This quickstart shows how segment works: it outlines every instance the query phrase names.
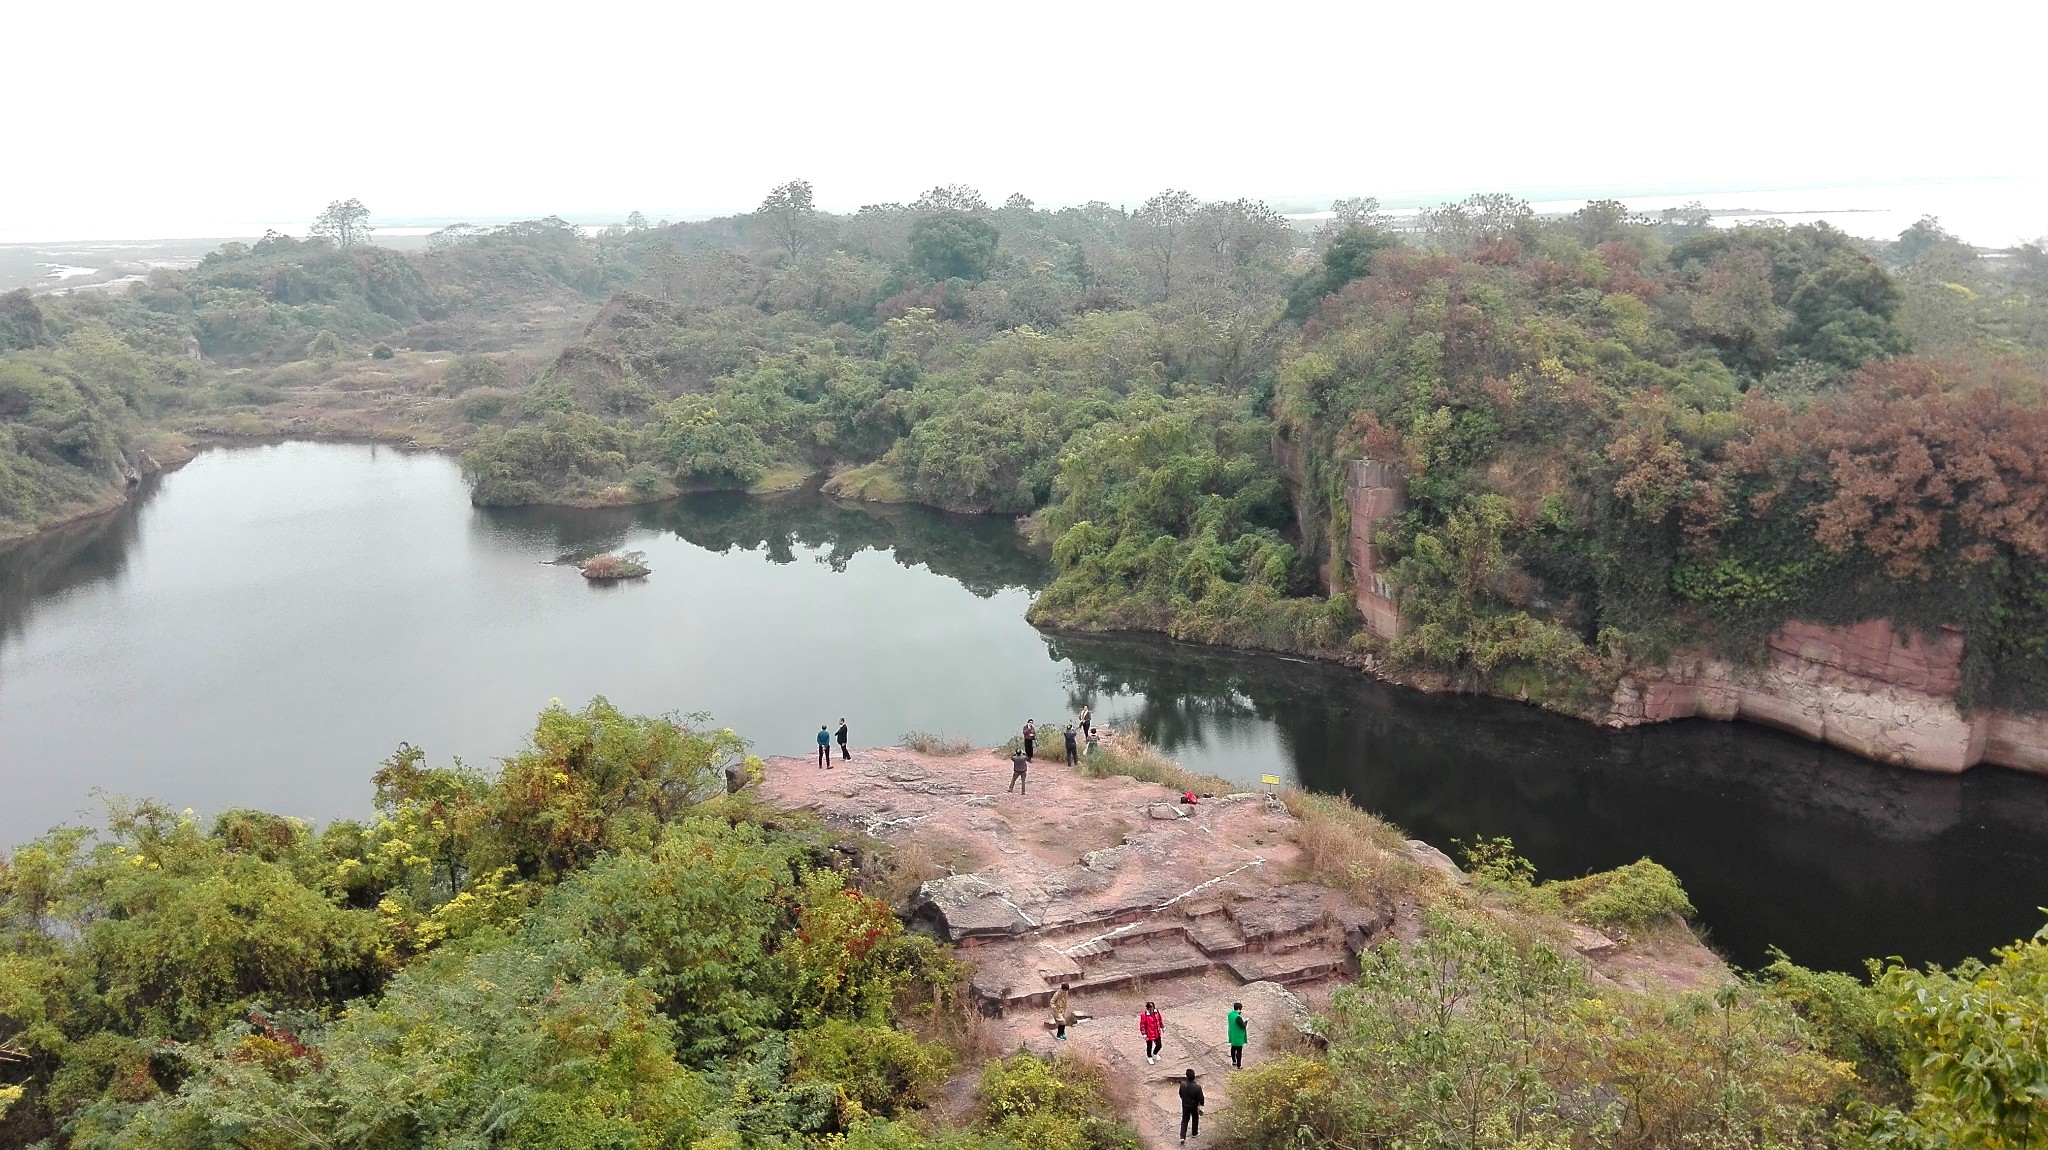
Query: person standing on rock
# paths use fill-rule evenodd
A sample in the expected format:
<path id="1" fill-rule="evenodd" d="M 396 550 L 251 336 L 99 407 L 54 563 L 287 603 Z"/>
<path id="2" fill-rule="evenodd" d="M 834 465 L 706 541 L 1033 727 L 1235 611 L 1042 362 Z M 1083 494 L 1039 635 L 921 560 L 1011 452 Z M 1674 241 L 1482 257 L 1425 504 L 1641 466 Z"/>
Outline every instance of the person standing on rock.
<path id="1" fill-rule="evenodd" d="M 1028 761 L 1024 753 L 1020 751 L 1012 755 L 1013 775 L 1009 785 L 1006 789 L 1006 794 L 1013 790 L 1028 795 L 1028 786 L 1027 773 Z"/>
<path id="2" fill-rule="evenodd" d="M 1243 1049 L 1248 1040 L 1248 1032 L 1241 1002 L 1234 1002 L 1227 1016 L 1227 1033 L 1233 1067 L 1242 1069 Z"/>
<path id="3" fill-rule="evenodd" d="M 848 747 L 849 732 L 846 720 L 843 716 L 839 721 L 835 735 L 841 759 L 850 761 L 850 753 Z"/>
<path id="4" fill-rule="evenodd" d="M 821 725 L 816 737 L 818 759 L 817 766 L 822 769 L 831 767 L 830 750 L 830 735 L 828 729 L 825 725 Z"/>
<path id="5" fill-rule="evenodd" d="M 1063 1042 L 1066 1038 L 1066 1030 L 1071 1020 L 1070 1013 L 1070 989 L 1068 983 L 1062 982 L 1059 988 L 1052 996 L 1051 1007 L 1056 1030 L 1055 1039 Z"/>
<path id="6" fill-rule="evenodd" d="M 1073 767 L 1078 765 L 1078 737 L 1075 725 L 1069 724 L 1064 729 L 1064 746 L 1066 758 L 1066 765 Z"/>
<path id="7" fill-rule="evenodd" d="M 1034 720 L 1028 719 L 1022 730 L 1023 750 L 1024 756 L 1028 759 L 1035 758 L 1036 729 Z"/>
<path id="8" fill-rule="evenodd" d="M 1148 1065 L 1156 1064 L 1162 1046 L 1163 1034 L 1163 1016 L 1152 1001 L 1147 1001 L 1138 1019 L 1138 1027 L 1146 1042 L 1146 1057 Z"/>
<path id="9" fill-rule="evenodd" d="M 1196 1080 L 1196 1070 L 1188 1068 L 1179 1087 L 1179 1094 L 1182 1106 L 1180 1141 L 1184 1145 L 1190 1135 L 1199 1136 L 1199 1120 L 1205 1101 L 1203 1089 Z"/>

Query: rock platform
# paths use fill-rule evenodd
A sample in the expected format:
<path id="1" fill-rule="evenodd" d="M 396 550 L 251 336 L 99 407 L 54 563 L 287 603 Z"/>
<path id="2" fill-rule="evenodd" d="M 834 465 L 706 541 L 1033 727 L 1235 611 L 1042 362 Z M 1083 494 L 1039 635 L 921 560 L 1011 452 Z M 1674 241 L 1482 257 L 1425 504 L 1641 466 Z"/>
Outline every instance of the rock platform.
<path id="1" fill-rule="evenodd" d="M 827 771 L 797 759 L 770 760 L 761 791 L 777 804 L 813 809 L 832 823 L 889 840 L 917 839 L 954 873 L 924 883 L 904 910 L 975 964 L 974 998 L 990 1016 L 1045 1007 L 1062 981 L 1076 996 L 1216 973 L 1238 983 L 1312 984 L 1355 969 L 1355 954 L 1394 926 L 1393 905 L 1362 906 L 1343 893 L 1289 879 L 1298 862 L 1293 817 L 1273 798 L 1250 792 L 1213 796 L 1185 808 L 1160 784 L 1075 776 L 1063 764 L 1035 763 L 1026 795 L 996 790 L 1010 780 L 1009 762 L 984 752 L 949 758 L 891 748 L 867 750 Z"/>
<path id="2" fill-rule="evenodd" d="M 955 944 L 973 967 L 972 990 L 1000 1049 L 1065 1050 L 1100 1063 L 1130 1097 L 1147 1145 L 1170 1145 L 1178 1129 L 1177 1078 L 1196 1068 L 1216 1116 L 1227 1107 L 1229 1065 L 1223 1018 L 1233 1001 L 1243 1001 L 1253 1029 L 1246 1066 L 1301 1043 L 1300 1026 L 1355 966 L 1355 953 L 1415 917 L 1415 907 L 1361 904 L 1344 893 L 1293 880 L 1301 859 L 1291 814 L 1262 793 L 1219 794 L 1185 809 L 1165 786 L 1131 779 L 1081 777 L 1060 763 L 1040 760 L 1030 770 L 1028 794 L 1009 794 L 1010 762 L 984 750 L 950 757 L 884 747 L 860 750 L 828 771 L 803 758 L 767 759 L 759 792 L 778 806 L 812 809 L 830 824 L 927 853 L 944 875 L 925 882 L 904 908 L 918 925 Z M 1158 1002 L 1168 1021 L 1162 1062 L 1147 1064 L 1135 1019 L 1146 1000 Z M 1082 1021 L 1056 1042 L 1048 1015 L 1051 996 L 1064 981 Z"/>
<path id="3" fill-rule="evenodd" d="M 1421 908 L 1413 902 L 1373 902 L 1300 880 L 1299 825 L 1281 804 L 1260 793 L 1218 794 L 1186 809 L 1166 787 L 1125 777 L 1092 778 L 1045 759 L 1032 765 L 1026 794 L 1009 793 L 1010 762 L 988 751 L 941 757 L 899 748 L 866 748 L 824 770 L 809 758 L 768 758 L 757 790 L 769 804 L 815 811 L 829 826 L 887 841 L 906 858 L 922 857 L 934 872 L 900 908 L 917 926 L 953 943 L 973 968 L 971 987 L 995 1050 L 1068 1051 L 1101 1065 L 1148 1146 L 1173 1146 L 1178 1127 L 1177 1079 L 1190 1067 L 1206 1085 L 1212 1119 L 1227 1112 L 1231 1073 L 1223 1019 L 1232 1002 L 1243 1002 L 1252 1027 L 1246 1067 L 1302 1046 L 1304 1022 L 1355 969 L 1358 952 L 1387 938 L 1417 935 Z M 1726 967 L 1696 942 L 1621 946 L 1595 931 L 1575 928 L 1561 942 L 1587 957 L 1598 980 L 1631 987 L 1709 985 L 1727 976 Z M 1405 846 L 1405 861 L 1449 892 L 1465 878 L 1450 859 L 1418 840 Z M 1148 999 L 1166 1014 L 1165 1050 L 1157 1065 L 1146 1062 L 1135 1016 Z M 1081 1020 L 1062 1043 L 1053 1036 L 1048 1005 L 1062 981 Z"/>

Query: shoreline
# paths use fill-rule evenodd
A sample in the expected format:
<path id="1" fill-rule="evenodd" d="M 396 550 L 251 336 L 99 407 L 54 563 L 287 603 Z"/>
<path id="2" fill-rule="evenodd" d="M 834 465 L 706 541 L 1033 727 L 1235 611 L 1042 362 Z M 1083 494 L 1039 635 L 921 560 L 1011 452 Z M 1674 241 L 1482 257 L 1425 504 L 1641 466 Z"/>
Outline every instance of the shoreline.
<path id="1" fill-rule="evenodd" d="M 1618 731 L 1693 716 L 1784 731 L 1815 745 L 1834 746 L 1866 762 L 1932 773 L 1955 773 L 1982 765 L 2039 777 L 2048 773 L 2023 763 L 1986 759 L 1952 771 L 1874 755 L 1791 722 L 1765 722 L 1746 712 L 1616 718 L 1614 709 L 1566 707 L 1551 699 L 1464 686 L 1446 673 L 1423 669 L 1392 668 L 1370 652 L 1344 649 L 1306 650 L 1237 643 L 1211 643 L 1181 638 L 1166 631 L 1140 627 L 1086 628 L 1040 622 L 1027 609 L 1026 620 L 1042 634 L 1108 638 L 1129 637 L 1343 667 L 1384 685 L 1431 695 L 1472 695 L 1520 704 L 1590 725 Z M 460 455 L 453 447 L 420 444 L 413 435 L 237 434 L 207 431 L 161 439 L 140 453 L 158 464 L 148 477 L 161 476 L 182 467 L 204 450 L 296 441 L 384 446 L 399 450 Z M 548 501 L 515 505 L 591 510 L 609 507 L 654 506 L 703 492 L 726 491 L 761 498 L 808 492 L 844 504 L 921 507 L 947 515 L 1012 518 L 1021 524 L 1030 517 L 1006 512 L 958 510 L 909 499 L 873 499 L 829 488 L 830 471 L 807 472 L 798 483 L 783 482 L 768 488 L 704 487 L 651 499 Z M 27 532 L 0 537 L 1 554 L 118 512 L 132 504 L 141 484 L 111 494 L 108 499 Z M 1656 682 L 1651 668 L 1636 668 L 1624 676 L 1623 683 Z"/>

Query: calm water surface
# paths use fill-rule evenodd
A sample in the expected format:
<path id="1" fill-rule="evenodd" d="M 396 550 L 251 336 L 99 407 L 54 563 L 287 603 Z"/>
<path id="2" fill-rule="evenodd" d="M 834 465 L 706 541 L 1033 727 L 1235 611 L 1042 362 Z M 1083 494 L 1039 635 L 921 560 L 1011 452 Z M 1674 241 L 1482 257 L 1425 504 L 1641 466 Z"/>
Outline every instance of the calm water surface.
<path id="1" fill-rule="evenodd" d="M 1749 965 L 1775 944 L 1808 964 L 1850 967 L 1869 954 L 1949 961 L 2032 932 L 2048 899 L 2048 782 L 1986 768 L 1952 779 L 1884 768 L 1768 731 L 1702 721 L 1619 735 L 1498 701 L 1431 697 L 1382 687 L 1340 669 L 1150 641 L 1044 636 L 1022 618 L 1047 569 L 1006 521 L 834 503 L 817 497 L 705 496 L 638 510 L 472 509 L 453 460 L 367 446 L 292 444 L 206 452 L 123 513 L 0 555 L 0 844 L 20 844 L 58 823 L 93 820 L 103 791 L 212 812 L 240 804 L 322 819 L 367 813 L 372 770 L 402 741 L 481 764 L 515 750 L 539 708 L 601 694 L 631 711 L 706 711 L 768 753 L 808 754 L 817 725 L 848 717 L 857 746 L 922 728 L 996 743 L 1028 718 L 1065 718 L 1087 699 L 1113 724 L 1132 724 L 1192 766 L 1249 781 L 1269 771 L 1354 799 L 1440 846 L 1478 835 L 1510 835 L 1547 876 L 1573 875 L 1651 855 L 1679 872 L 1718 946 Z M 641 583 L 595 588 L 554 559 L 620 548 L 643 550 L 656 574 Z"/>

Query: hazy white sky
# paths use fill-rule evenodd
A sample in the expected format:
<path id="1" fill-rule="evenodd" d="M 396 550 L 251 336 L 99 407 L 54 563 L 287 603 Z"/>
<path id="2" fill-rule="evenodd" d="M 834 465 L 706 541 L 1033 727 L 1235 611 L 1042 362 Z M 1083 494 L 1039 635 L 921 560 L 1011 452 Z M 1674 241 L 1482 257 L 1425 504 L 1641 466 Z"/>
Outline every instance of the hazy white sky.
<path id="1" fill-rule="evenodd" d="M 21 3 L 0 19 L 13 105 L 0 171 L 0 236 L 53 238 L 244 234 L 267 223 L 299 226 L 331 198 L 360 197 L 381 220 L 643 212 L 679 218 L 751 208 L 771 184 L 803 176 L 831 209 L 912 197 L 934 183 L 969 182 L 996 199 L 1018 190 L 1040 202 L 1135 201 L 1167 185 L 1205 196 L 1279 199 L 1507 190 L 1533 196 L 2048 176 L 2039 60 L 2048 43 L 2048 3 L 1738 0 L 1712 4 L 1419 2 L 1287 6 L 1092 2 L 985 5 L 867 3 L 525 5 L 372 1 L 340 5 L 210 2 Z"/>

